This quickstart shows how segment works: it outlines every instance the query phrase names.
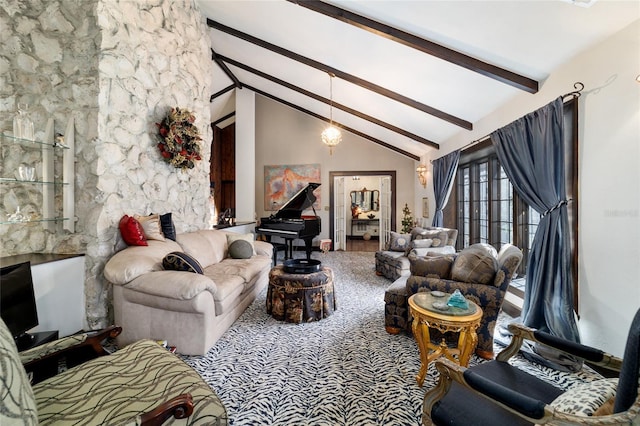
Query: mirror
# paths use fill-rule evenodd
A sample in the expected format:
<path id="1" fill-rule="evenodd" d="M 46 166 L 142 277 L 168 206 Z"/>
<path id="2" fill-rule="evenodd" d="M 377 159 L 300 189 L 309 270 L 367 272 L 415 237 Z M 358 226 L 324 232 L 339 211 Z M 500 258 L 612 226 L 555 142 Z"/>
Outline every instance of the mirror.
<path id="1" fill-rule="evenodd" d="M 353 191 L 350 192 L 351 201 L 351 205 L 359 207 L 361 213 L 379 210 L 379 190 L 368 190 L 365 188 L 361 189 L 363 190 Z"/>

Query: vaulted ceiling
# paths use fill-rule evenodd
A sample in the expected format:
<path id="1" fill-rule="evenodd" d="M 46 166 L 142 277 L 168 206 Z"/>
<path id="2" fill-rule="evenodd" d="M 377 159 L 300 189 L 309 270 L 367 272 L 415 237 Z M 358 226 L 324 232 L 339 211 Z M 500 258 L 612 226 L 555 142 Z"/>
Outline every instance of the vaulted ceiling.
<path id="1" fill-rule="evenodd" d="M 248 1 L 196 0 L 211 29 L 212 59 L 216 62 L 212 100 L 212 119 L 223 125 L 233 120 L 233 88 L 248 89 L 322 120 L 330 121 L 330 84 L 333 92 L 333 121 L 343 129 L 343 140 L 347 140 L 350 132 L 416 160 L 459 132 L 469 132 L 475 123 L 520 93 L 535 94 L 555 69 L 576 55 L 640 18 L 640 1 L 577 0 L 495 1 L 312 1 L 294 0 Z"/>

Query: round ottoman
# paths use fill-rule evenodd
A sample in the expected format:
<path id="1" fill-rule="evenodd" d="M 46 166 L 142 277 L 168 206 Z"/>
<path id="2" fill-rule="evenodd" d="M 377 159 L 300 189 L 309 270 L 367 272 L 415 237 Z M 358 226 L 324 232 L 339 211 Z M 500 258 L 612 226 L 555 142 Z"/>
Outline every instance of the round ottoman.
<path id="1" fill-rule="evenodd" d="M 334 289 L 334 280 L 333 271 L 324 265 L 320 271 L 307 274 L 295 274 L 286 272 L 281 264 L 271 269 L 269 276 L 269 282 L 266 303 L 266 312 L 276 319 L 294 323 L 318 321 L 331 315 L 336 308 L 336 303 Z"/>

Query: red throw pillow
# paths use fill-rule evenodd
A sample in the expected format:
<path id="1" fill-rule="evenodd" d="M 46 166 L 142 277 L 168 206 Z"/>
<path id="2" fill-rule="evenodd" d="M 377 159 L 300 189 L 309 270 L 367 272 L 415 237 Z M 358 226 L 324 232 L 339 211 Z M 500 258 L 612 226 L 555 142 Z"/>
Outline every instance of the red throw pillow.
<path id="1" fill-rule="evenodd" d="M 140 223 L 133 217 L 127 216 L 129 215 L 124 215 L 119 223 L 119 229 L 122 237 L 125 242 L 129 245 L 148 246 L 144 233 L 143 229 Z"/>

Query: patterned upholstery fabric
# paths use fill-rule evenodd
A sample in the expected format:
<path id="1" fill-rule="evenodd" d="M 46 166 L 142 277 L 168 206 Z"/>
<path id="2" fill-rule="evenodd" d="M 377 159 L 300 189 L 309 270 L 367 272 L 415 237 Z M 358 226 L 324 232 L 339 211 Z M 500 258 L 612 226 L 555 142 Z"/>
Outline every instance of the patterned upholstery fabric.
<path id="1" fill-rule="evenodd" d="M 425 276 L 413 275 L 407 276 L 404 295 L 396 285 L 397 281 L 387 290 L 390 294 L 385 296 L 385 304 L 391 306 L 385 306 L 385 324 L 405 324 L 406 330 L 410 330 L 411 321 L 406 315 L 403 321 L 390 313 L 407 312 L 407 298 L 420 291 L 442 291 L 446 293 L 453 293 L 457 288 L 467 298 L 480 306 L 483 310 L 483 316 L 478 331 L 478 351 L 493 352 L 493 334 L 498 315 L 502 305 L 507 288 L 514 274 L 522 259 L 522 252 L 516 247 L 509 244 L 504 244 L 497 256 L 498 270 L 493 281 L 488 284 L 478 284 L 462 282 L 435 276 Z"/>
<path id="2" fill-rule="evenodd" d="M 389 251 L 406 252 L 411 242 L 411 234 L 402 234 L 394 232 L 390 232 Z"/>
<path id="3" fill-rule="evenodd" d="M 550 405 L 561 412 L 581 416 L 592 416 L 602 405 L 615 396 L 618 382 L 618 378 L 607 378 L 577 385 L 571 388 L 556 398 Z"/>
<path id="4" fill-rule="evenodd" d="M 200 274 L 204 274 L 203 269 L 199 262 L 194 258 L 186 253 L 180 252 L 171 252 L 165 256 L 162 260 L 162 265 L 165 270 L 169 270 L 182 271 L 196 273 Z"/>
<path id="5" fill-rule="evenodd" d="M 216 395 L 195 371 L 181 360 L 153 341 L 143 340 L 132 344 L 110 355 L 95 359 L 57 375 L 34 386 L 33 390 L 38 408 L 39 425 L 48 425 L 61 423 L 70 424 L 136 424 L 137 415 L 151 410 L 161 403 L 182 393 L 190 393 L 194 401 L 194 412 L 188 419 L 170 419 L 165 425 L 227 425 L 226 409 Z"/>
<path id="6" fill-rule="evenodd" d="M 410 325 L 408 321 L 408 299 L 406 291 L 406 283 L 408 276 L 406 275 L 397 279 L 385 292 L 384 300 L 385 302 L 385 327 L 388 332 L 393 333 L 397 333 L 403 330 L 410 330 Z"/>
<path id="7" fill-rule="evenodd" d="M 0 318 L 0 425 L 38 425 L 36 406 L 33 392 L 19 356 L 18 351 L 12 336 L 5 323 Z"/>
<path id="8" fill-rule="evenodd" d="M 408 259 L 403 252 L 383 251 L 379 251 L 375 253 L 375 258 L 376 272 L 379 274 L 384 276 L 389 279 L 394 280 L 398 279 L 400 276 L 408 274 L 410 264 Z"/>
<path id="9" fill-rule="evenodd" d="M 481 284 L 488 284 L 493 282 L 497 269 L 497 252 L 493 247 L 487 244 L 474 244 L 460 252 L 456 258 L 451 270 L 451 279 L 457 281 Z"/>
<path id="10" fill-rule="evenodd" d="M 420 257 L 411 254 L 409 257 L 411 275 L 436 278 L 446 278 L 450 277 L 452 266 L 454 262 L 455 256 L 450 255 L 446 256 Z"/>
<path id="11" fill-rule="evenodd" d="M 448 240 L 448 235 L 446 231 L 442 230 L 427 230 L 420 235 L 422 239 L 432 239 L 431 247 L 440 247 L 445 246 Z"/>
<path id="12" fill-rule="evenodd" d="M 420 248 L 412 248 L 410 243 L 404 248 L 408 249 L 404 253 L 399 251 L 392 251 L 390 248 L 384 251 L 378 251 L 375 255 L 375 265 L 376 273 L 394 281 L 400 277 L 409 274 L 409 270 L 410 264 L 407 255 L 414 252 L 420 255 L 433 254 L 451 254 L 455 253 L 455 246 L 458 233 L 457 229 L 427 227 L 424 228 L 416 227 L 410 233 L 412 240 L 427 239 L 432 239 L 428 236 L 432 233 L 437 236 L 437 239 L 442 242 L 439 246 L 435 246 L 433 239 L 430 247 Z M 446 244 L 442 241 L 446 240 Z"/>
<path id="13" fill-rule="evenodd" d="M 22 364 L 26 364 L 33 361 L 44 357 L 48 355 L 74 346 L 84 342 L 87 338 L 87 334 L 84 333 L 66 337 L 23 351 L 19 353 Z"/>
<path id="14" fill-rule="evenodd" d="M 330 316 L 336 308 L 336 299 L 334 289 L 334 278 L 333 271 L 327 267 L 323 267 L 321 271 L 308 274 L 292 274 L 285 272 L 282 265 L 278 265 L 269 272 L 269 283 L 266 304 L 266 311 L 276 319 L 294 323 L 317 321 Z"/>

